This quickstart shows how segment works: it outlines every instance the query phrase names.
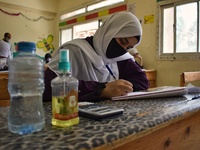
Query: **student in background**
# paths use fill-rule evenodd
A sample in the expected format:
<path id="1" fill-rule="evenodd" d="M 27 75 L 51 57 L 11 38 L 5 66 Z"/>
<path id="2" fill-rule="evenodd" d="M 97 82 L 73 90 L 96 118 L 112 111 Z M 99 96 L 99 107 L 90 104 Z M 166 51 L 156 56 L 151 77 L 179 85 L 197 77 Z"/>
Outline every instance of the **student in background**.
<path id="1" fill-rule="evenodd" d="M 63 45 L 56 51 L 52 57 L 52 60 L 48 63 L 48 67 L 45 71 L 45 89 L 43 97 L 43 101 L 47 101 L 51 100 L 51 80 L 57 76 L 58 69 L 59 55 L 60 49 L 69 49 L 69 53 L 71 65 L 72 76 L 79 80 L 79 101 L 96 101 L 111 98 L 111 97 L 125 95 L 130 92 L 135 91 L 145 90 L 149 87 L 149 83 L 144 72 L 135 63 L 130 55 L 127 50 L 139 44 L 141 40 L 142 32 L 142 28 L 138 18 L 129 12 L 120 12 L 111 15 L 101 26 L 92 37 L 88 37 L 84 39 L 75 39 L 71 41 L 67 42 Z"/>
<path id="2" fill-rule="evenodd" d="M 132 48 L 128 50 L 130 54 L 134 57 L 136 65 L 137 64 L 142 70 L 143 68 L 143 61 L 142 56 L 141 56 L 136 48 Z M 137 62 L 137 60 L 138 60 L 138 61 Z"/>
<path id="3" fill-rule="evenodd" d="M 10 59 L 11 55 L 11 43 L 10 45 L 11 34 L 7 32 L 7 33 L 4 34 L 4 38 L 0 41 L 0 70 L 8 70 L 8 60 Z"/>
<path id="4" fill-rule="evenodd" d="M 51 59 L 52 57 L 50 53 L 46 53 L 44 59 L 45 63 L 48 63 Z"/>

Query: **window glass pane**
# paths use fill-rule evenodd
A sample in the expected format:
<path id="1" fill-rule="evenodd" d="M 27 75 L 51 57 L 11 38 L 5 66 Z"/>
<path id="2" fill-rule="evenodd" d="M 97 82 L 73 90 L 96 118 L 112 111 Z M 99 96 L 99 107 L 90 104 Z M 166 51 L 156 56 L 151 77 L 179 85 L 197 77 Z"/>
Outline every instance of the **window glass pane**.
<path id="1" fill-rule="evenodd" d="M 191 3 L 178 6 L 177 5 L 176 12 L 176 51 L 177 53 L 196 52 L 197 52 L 197 3 L 195 2 L 196 3 Z"/>
<path id="2" fill-rule="evenodd" d="M 87 7 L 87 11 L 90 11 L 100 8 L 111 5 L 122 2 L 125 0 L 106 0 L 92 5 L 90 5 Z"/>
<path id="3" fill-rule="evenodd" d="M 81 9 L 76 10 L 72 12 L 64 14 L 60 16 L 60 20 L 63 20 L 71 17 L 77 15 L 81 14 L 86 12 L 86 9 L 85 8 L 81 8 Z"/>
<path id="4" fill-rule="evenodd" d="M 79 38 L 84 38 L 88 36 L 93 36 L 96 31 L 98 28 L 98 21 L 95 21 L 91 22 L 79 25 L 74 26 L 74 31 L 73 35 L 74 39 Z"/>
<path id="5" fill-rule="evenodd" d="M 61 45 L 68 41 L 71 41 L 72 39 L 72 29 L 63 29 L 65 30 L 61 30 Z"/>
<path id="6" fill-rule="evenodd" d="M 174 18 L 173 20 L 174 16 L 174 8 L 172 7 L 170 8 L 168 8 L 164 9 L 163 14 L 164 15 L 163 18 L 163 53 L 173 53 L 174 51 L 174 37 L 173 39 L 174 35 L 173 33 Z"/>

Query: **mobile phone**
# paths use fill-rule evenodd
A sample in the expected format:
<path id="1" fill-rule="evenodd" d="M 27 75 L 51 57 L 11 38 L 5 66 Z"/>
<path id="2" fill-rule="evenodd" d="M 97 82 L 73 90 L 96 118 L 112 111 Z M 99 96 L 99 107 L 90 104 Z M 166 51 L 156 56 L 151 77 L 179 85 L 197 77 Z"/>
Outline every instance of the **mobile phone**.
<path id="1" fill-rule="evenodd" d="M 115 108 L 111 106 L 108 106 L 100 104 L 92 103 L 89 102 L 85 103 L 79 103 L 79 115 L 82 116 L 97 120 L 102 120 L 107 118 L 111 118 L 119 115 L 122 115 L 124 111 L 124 109 L 119 108 Z"/>

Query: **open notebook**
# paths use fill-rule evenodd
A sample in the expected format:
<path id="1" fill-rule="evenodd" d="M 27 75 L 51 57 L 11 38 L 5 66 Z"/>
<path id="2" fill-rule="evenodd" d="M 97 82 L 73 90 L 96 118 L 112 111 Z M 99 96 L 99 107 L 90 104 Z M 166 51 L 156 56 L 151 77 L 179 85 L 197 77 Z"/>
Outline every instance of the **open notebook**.
<path id="1" fill-rule="evenodd" d="M 133 92 L 126 94 L 128 95 L 122 96 L 112 97 L 112 100 L 122 100 L 135 99 L 139 99 L 154 98 L 165 97 L 182 96 L 186 94 L 187 94 L 188 91 L 186 87 L 169 86 L 161 86 L 163 87 L 149 88 L 149 89 L 145 91 Z"/>

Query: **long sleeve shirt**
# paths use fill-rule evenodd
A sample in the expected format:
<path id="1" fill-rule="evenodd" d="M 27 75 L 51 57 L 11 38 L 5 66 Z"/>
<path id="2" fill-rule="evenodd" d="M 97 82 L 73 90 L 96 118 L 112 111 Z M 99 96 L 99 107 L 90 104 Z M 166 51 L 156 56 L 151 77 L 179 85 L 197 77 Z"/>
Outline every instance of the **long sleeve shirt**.
<path id="1" fill-rule="evenodd" d="M 119 79 L 123 79 L 128 81 L 132 83 L 134 91 L 138 91 L 145 90 L 149 87 L 149 83 L 146 76 L 145 72 L 141 70 L 141 69 L 136 63 L 133 59 L 126 59 L 128 60 L 118 61 L 117 63 L 119 74 Z M 102 83 L 95 81 L 89 81 L 79 80 L 79 101 L 99 101 L 104 99 L 100 97 L 100 96 L 102 88 L 104 88 L 104 84 L 106 83 Z M 57 77 L 56 73 L 51 70 L 48 67 L 45 71 L 45 90 L 43 96 L 43 101 L 51 101 L 52 92 L 51 91 L 51 80 L 56 77 Z M 93 42 L 93 38 L 92 37 L 88 37 L 85 39 L 94 49 Z"/>
<path id="2" fill-rule="evenodd" d="M 130 81 L 133 85 L 133 87 L 134 91 L 138 91 L 145 90 L 149 87 L 149 83 L 146 77 L 146 76 L 145 72 L 141 70 L 138 66 L 132 59 L 128 59 L 128 60 L 121 61 L 116 64 L 118 64 L 119 74 L 119 79 L 124 79 Z M 103 84 L 95 81 L 87 81 L 79 80 L 79 101 L 96 101 L 103 100 L 100 96 L 98 90 L 101 90 L 101 85 Z M 51 101 L 52 94 L 51 91 L 51 80 L 57 76 L 53 71 L 47 68 L 45 71 L 45 90 L 43 96 L 43 100 L 46 101 Z"/>

